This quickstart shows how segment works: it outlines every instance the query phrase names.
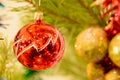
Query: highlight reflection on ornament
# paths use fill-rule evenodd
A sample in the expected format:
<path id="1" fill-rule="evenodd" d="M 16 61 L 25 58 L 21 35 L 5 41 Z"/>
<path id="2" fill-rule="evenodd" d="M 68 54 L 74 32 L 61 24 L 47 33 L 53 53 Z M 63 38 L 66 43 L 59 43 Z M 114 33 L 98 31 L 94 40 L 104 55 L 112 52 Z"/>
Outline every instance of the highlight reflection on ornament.
<path id="1" fill-rule="evenodd" d="M 119 33 L 115 36 L 114 36 L 109 45 L 109 46 L 108 50 L 110 59 L 111 59 L 116 66 L 120 67 L 120 33 Z"/>

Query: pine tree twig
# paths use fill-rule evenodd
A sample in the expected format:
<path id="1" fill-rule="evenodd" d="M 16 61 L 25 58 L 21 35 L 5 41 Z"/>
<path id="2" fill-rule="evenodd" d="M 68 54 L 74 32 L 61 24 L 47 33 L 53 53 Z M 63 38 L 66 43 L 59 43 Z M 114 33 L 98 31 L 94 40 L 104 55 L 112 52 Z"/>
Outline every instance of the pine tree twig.
<path id="1" fill-rule="evenodd" d="M 49 10 L 44 11 L 46 12 L 53 15 L 58 17 L 61 18 L 62 18 L 73 23 L 78 24 L 83 24 L 83 22 L 79 22 L 74 19 L 72 19 L 66 16 L 61 16 L 54 12 Z M 97 23 L 86 23 L 84 24 L 92 26 L 99 25 Z"/>
<path id="2" fill-rule="evenodd" d="M 53 11 L 48 9 L 41 6 L 36 5 L 32 0 L 23 0 L 25 1 L 32 5 L 34 7 L 38 9 L 38 10 L 42 10 L 43 12 L 43 8 L 45 12 L 51 14 L 55 16 L 63 19 L 76 24 L 83 24 L 83 23 L 87 25 L 94 26 L 99 25 L 98 22 L 99 23 L 101 23 L 100 18 L 99 20 L 98 16 L 94 16 L 97 14 L 93 13 L 93 11 L 91 11 L 89 7 L 84 4 L 82 0 L 78 0 L 81 6 L 82 6 L 89 12 L 91 16 L 95 19 L 97 18 L 97 19 L 98 23 L 92 23 L 87 23 L 89 22 L 86 23 L 77 21 L 77 20 L 67 17 L 69 16 L 64 16 L 60 15 Z"/>
<path id="3" fill-rule="evenodd" d="M 93 11 L 91 11 L 89 7 L 85 5 L 83 1 L 82 0 L 78 0 L 80 5 L 84 7 L 88 12 L 94 19 L 97 19 L 99 25 L 104 26 L 102 25 L 106 25 L 103 23 L 103 20 L 101 24 L 100 16 L 96 15 Z"/>
<path id="4" fill-rule="evenodd" d="M 88 6 L 85 5 L 82 0 L 78 0 L 81 6 L 82 6 L 86 9 L 89 10 Z"/>
<path id="5" fill-rule="evenodd" d="M 82 0 L 78 0 L 80 5 L 84 7 L 90 14 L 91 16 L 94 16 L 92 17 L 96 19 L 94 15 L 93 15 L 93 11 L 92 13 L 88 6 L 86 6 Z"/>
<path id="6" fill-rule="evenodd" d="M 26 1 L 33 5 L 33 7 L 35 7 L 39 9 L 44 9 L 45 12 L 51 14 L 55 16 L 66 20 L 76 24 L 82 24 L 82 22 L 77 21 L 74 19 L 72 19 L 66 16 L 63 16 L 59 15 L 53 11 L 49 10 L 48 9 L 41 6 L 35 5 L 32 1 L 28 0 L 24 0 Z M 88 25 L 92 25 L 90 26 L 95 25 L 99 25 L 95 23 L 85 23 Z"/>
<path id="7" fill-rule="evenodd" d="M 77 21 L 73 19 L 68 18 L 70 17 L 65 16 L 61 16 L 54 12 L 47 9 L 45 9 L 45 13 L 46 12 L 58 17 L 63 18 L 70 21 L 71 22 L 79 24 L 82 24 Z M 32 1 L 26 0 L 28 2 L 34 6 L 35 7 L 40 8 L 41 7 L 43 10 L 43 7 L 42 6 L 38 7 L 40 6 L 35 5 Z"/>
<path id="8" fill-rule="evenodd" d="M 47 9 L 47 10 L 44 11 L 46 12 L 53 15 L 58 17 L 61 18 L 62 18 L 69 21 L 73 23 L 80 24 L 81 24 L 81 23 L 77 21 L 66 16 L 63 16 L 59 15 L 56 13 Z"/>

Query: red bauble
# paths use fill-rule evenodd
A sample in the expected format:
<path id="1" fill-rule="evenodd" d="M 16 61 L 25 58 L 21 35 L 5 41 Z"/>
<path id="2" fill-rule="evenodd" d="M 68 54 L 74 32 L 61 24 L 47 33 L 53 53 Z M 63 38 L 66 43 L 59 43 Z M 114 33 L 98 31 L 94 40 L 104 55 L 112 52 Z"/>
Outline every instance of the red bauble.
<path id="1" fill-rule="evenodd" d="M 109 23 L 104 29 L 106 32 L 108 36 L 108 39 L 111 40 L 116 34 L 120 33 L 120 12 L 115 13 L 113 16 L 112 15 L 109 21 Z"/>
<path id="2" fill-rule="evenodd" d="M 62 58 L 64 50 L 64 41 L 63 37 L 59 31 L 54 27 L 53 26 L 43 22 L 42 20 L 36 20 L 36 21 L 25 26 L 21 29 L 19 31 L 16 36 L 14 40 L 14 47 L 13 45 L 14 52 L 17 57 L 17 58 L 20 62 L 21 63 L 25 66 L 33 70 L 41 70 L 49 68 L 53 66 Z"/>

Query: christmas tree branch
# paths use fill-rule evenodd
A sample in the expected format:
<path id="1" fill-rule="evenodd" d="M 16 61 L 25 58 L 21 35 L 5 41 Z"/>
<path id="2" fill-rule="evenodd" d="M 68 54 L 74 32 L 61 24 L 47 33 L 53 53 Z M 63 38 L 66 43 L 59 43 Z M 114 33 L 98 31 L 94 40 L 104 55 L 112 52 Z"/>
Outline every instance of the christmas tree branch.
<path id="1" fill-rule="evenodd" d="M 102 20 L 101 22 L 100 15 L 96 14 L 93 10 L 92 12 L 92 7 L 88 8 L 90 7 L 86 6 L 82 0 L 78 0 L 80 5 L 84 7 L 84 9 L 86 9 L 91 16 L 95 19 L 97 20 L 99 25 L 104 26 L 105 24 L 105 22 L 104 24 Z M 90 10 L 90 8 L 91 8 L 91 9 Z M 96 10 L 96 12 L 97 12 L 97 11 Z"/>
<path id="2" fill-rule="evenodd" d="M 75 24 L 83 24 L 83 22 L 78 21 L 76 19 L 73 18 L 73 19 L 67 16 L 62 15 L 58 14 L 54 11 L 53 10 L 50 10 L 42 6 L 39 6 L 35 4 L 32 0 L 23 0 L 29 3 L 29 4 L 32 5 L 33 7 L 36 8 L 36 10 L 42 10 L 43 11 L 44 10 L 44 12 L 48 13 L 48 14 L 51 14 L 57 17 L 65 20 L 71 22 L 71 23 L 75 23 Z M 98 24 L 93 22 L 93 23 L 91 22 L 84 23 L 84 24 L 86 24 L 86 25 L 90 25 L 90 26 L 97 26 Z M 84 4 L 81 5 L 86 6 Z M 86 7 L 87 8 L 87 10 L 90 10 Z M 20 9 L 23 9 L 23 8 L 20 8 Z M 18 10 L 18 8 L 16 10 Z M 27 7 L 25 8 L 26 9 Z M 15 9 L 15 8 L 14 9 Z M 92 13 L 91 13 L 92 14 Z"/>
<path id="3" fill-rule="evenodd" d="M 33 5 L 35 7 L 39 9 L 42 9 L 40 8 L 44 9 L 44 11 L 55 16 L 62 18 L 69 21 L 73 23 L 81 24 L 81 23 L 77 21 L 66 16 L 61 16 L 56 13 L 45 8 L 45 9 L 41 6 L 39 6 L 35 5 L 32 1 L 28 0 L 24 0 L 26 1 Z"/>
<path id="4" fill-rule="evenodd" d="M 85 9 L 89 10 L 88 6 L 86 6 L 82 0 L 78 0 L 79 4 L 85 8 Z"/>

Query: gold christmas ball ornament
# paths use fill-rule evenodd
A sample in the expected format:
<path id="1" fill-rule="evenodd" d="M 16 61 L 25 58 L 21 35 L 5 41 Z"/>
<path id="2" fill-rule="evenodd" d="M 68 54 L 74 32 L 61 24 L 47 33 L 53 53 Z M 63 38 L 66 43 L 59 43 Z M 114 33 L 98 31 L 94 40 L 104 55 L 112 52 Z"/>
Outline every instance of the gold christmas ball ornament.
<path id="1" fill-rule="evenodd" d="M 113 38 L 110 43 L 109 48 L 108 50 L 110 59 L 114 62 L 113 63 L 119 67 L 120 67 L 120 33 L 118 34 L 114 37 Z"/>
<path id="2" fill-rule="evenodd" d="M 77 36 L 75 44 L 75 48 L 80 57 L 85 60 L 91 62 L 97 62 L 103 59 L 106 55 L 108 46 L 108 42 L 107 35 L 103 29 L 101 28 L 89 28 L 85 30 L 84 30 Z"/>
<path id="3" fill-rule="evenodd" d="M 120 80 L 120 69 L 112 69 L 112 70 L 108 72 L 105 76 L 105 80 Z"/>
<path id="4" fill-rule="evenodd" d="M 89 80 L 104 80 L 104 71 L 102 66 L 97 64 L 91 63 L 90 62 L 87 66 L 87 73 Z"/>

